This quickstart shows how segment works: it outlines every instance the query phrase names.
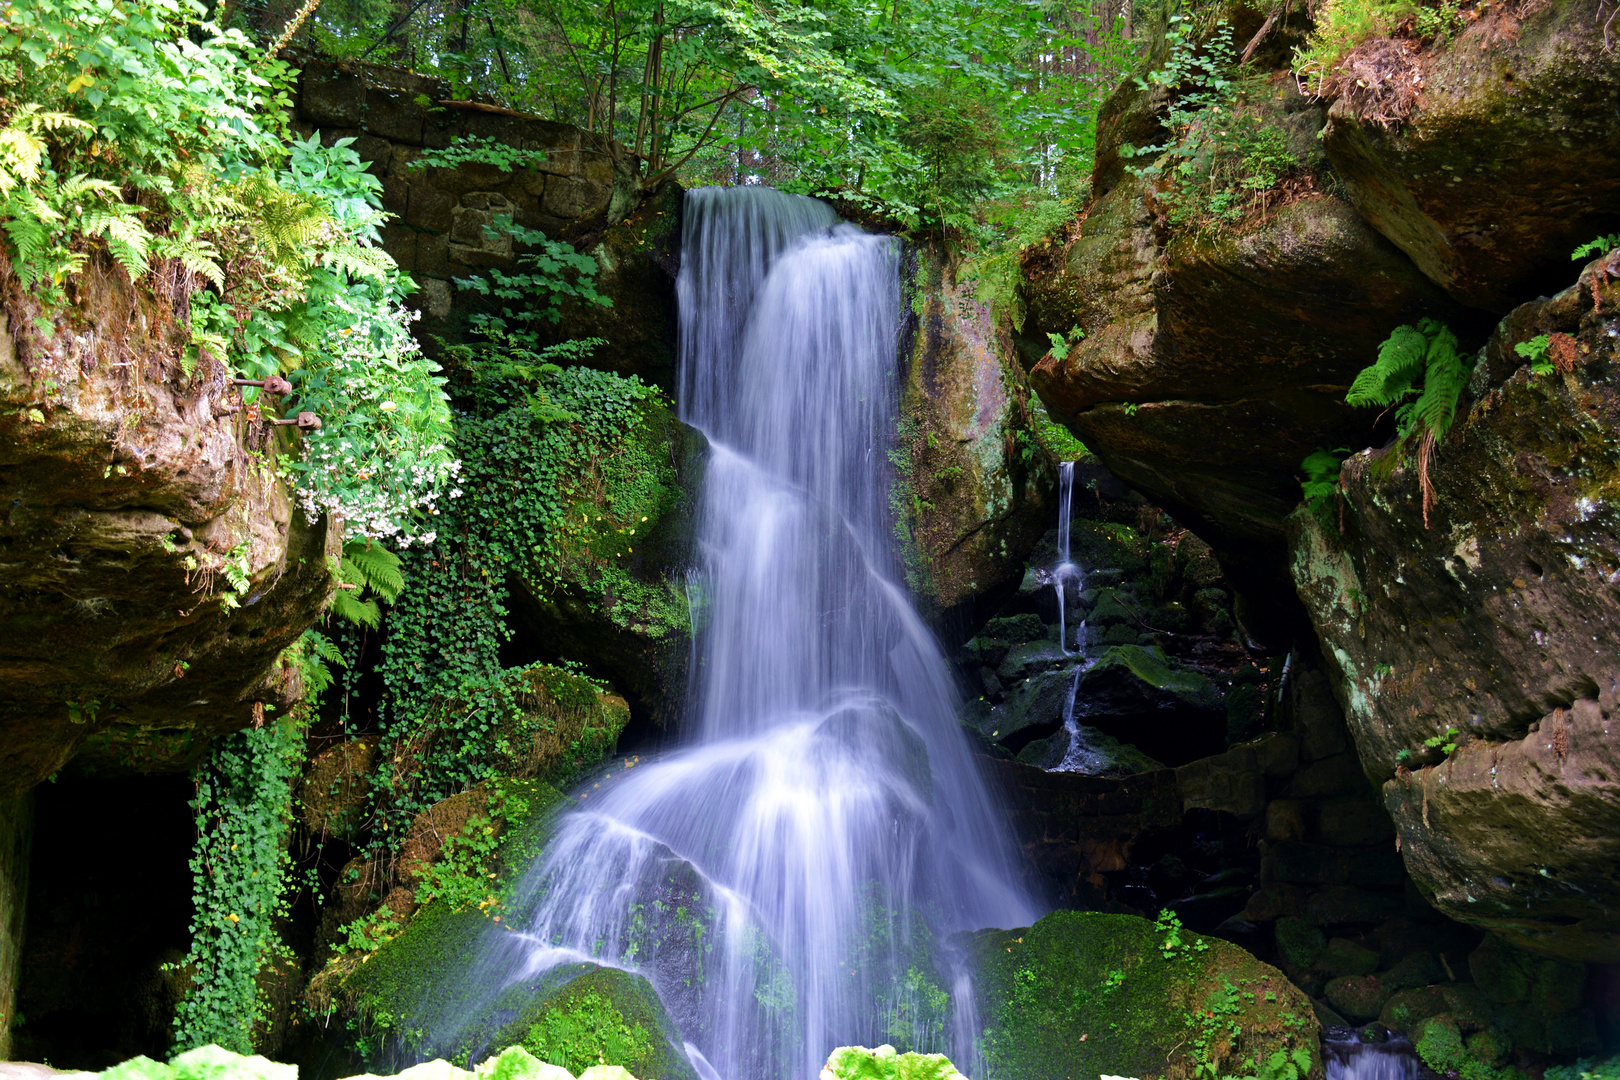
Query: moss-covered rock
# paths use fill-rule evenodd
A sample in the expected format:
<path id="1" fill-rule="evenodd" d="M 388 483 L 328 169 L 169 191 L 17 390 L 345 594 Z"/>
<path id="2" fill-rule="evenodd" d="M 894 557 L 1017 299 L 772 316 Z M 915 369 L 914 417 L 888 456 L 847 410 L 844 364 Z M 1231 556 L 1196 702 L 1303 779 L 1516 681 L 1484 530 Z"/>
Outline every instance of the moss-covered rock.
<path id="1" fill-rule="evenodd" d="M 574 661 L 618 687 L 639 717 L 661 726 L 672 721 L 684 694 L 691 611 L 684 577 L 691 560 L 691 511 L 707 447 L 702 435 L 677 420 L 671 400 L 660 394 L 641 403 L 639 420 L 613 452 L 592 463 L 565 512 L 566 527 L 557 534 L 557 576 L 520 570 L 509 577 L 514 620 L 541 655 Z"/>
<path id="2" fill-rule="evenodd" d="M 1262 1062 L 1277 1064 L 1277 1075 L 1323 1076 L 1318 1025 L 1308 999 L 1278 971 L 1236 946 L 1179 929 L 1165 930 L 1133 916 L 1059 910 L 1026 929 L 981 932 L 960 939 L 973 962 L 978 1013 L 985 1028 L 984 1051 L 987 1080 L 1079 1080 L 1103 1074 L 1178 1079 L 1214 1071 L 1214 1075 L 1255 1076 Z"/>
<path id="3" fill-rule="evenodd" d="M 975 626 L 1019 584 L 1030 549 L 1050 525 L 1055 468 L 1035 435 L 1028 387 L 1005 332 L 987 305 L 975 299 L 973 284 L 955 281 L 956 265 L 935 245 L 916 248 L 912 300 L 917 323 L 901 390 L 893 504 L 910 583 L 933 614 L 946 616 L 946 625 Z"/>
<path id="4" fill-rule="evenodd" d="M 327 560 L 341 542 L 335 530 L 306 521 L 274 465 L 280 455 L 298 453 L 297 438 L 248 419 L 223 373 L 187 375 L 168 336 L 178 317 L 166 298 L 132 286 L 122 273 L 88 266 L 76 307 L 40 331 L 37 306 L 11 279 L 0 315 L 0 505 L 7 507 L 0 529 L 0 799 L 26 789 L 60 768 L 84 742 L 118 724 L 126 759 L 105 739 L 99 764 L 110 769 L 186 771 L 210 737 L 251 724 L 256 703 L 285 708 L 302 692 L 294 666 L 277 663 L 280 653 L 319 618 L 335 584 Z M 229 557 L 241 563 L 249 583 L 239 595 L 223 572 Z M 151 738 L 135 729 L 163 730 Z"/>
<path id="5" fill-rule="evenodd" d="M 1620 93 L 1620 65 L 1615 65 L 1601 0 L 1557 0 L 1534 8 L 1494 9 L 1421 61 L 1421 92 L 1412 115 L 1393 127 L 1359 119 L 1347 100 L 1333 105 L 1322 143 L 1359 214 L 1406 253 L 1432 279 L 1465 304 L 1501 313 L 1521 299 L 1544 290 L 1567 270 L 1570 249 L 1614 227 L 1620 183 L 1620 135 L 1610 106 Z"/>
<path id="6" fill-rule="evenodd" d="M 1620 853 L 1620 752 L 1607 732 L 1620 703 L 1609 628 L 1620 624 L 1620 596 L 1611 583 L 1620 541 L 1620 387 L 1615 380 L 1620 285 L 1601 261 L 1583 269 L 1577 285 L 1512 313 L 1493 336 L 1471 392 L 1473 403 L 1432 457 L 1425 475 L 1436 499 L 1425 516 L 1419 464 L 1398 448 L 1353 456 L 1343 468 L 1344 530 L 1302 512 L 1293 519 L 1292 568 L 1366 774 L 1382 784 L 1407 870 L 1438 911 L 1545 954 L 1583 961 L 1620 960 L 1620 884 L 1610 870 Z M 1565 370 L 1535 376 L 1512 347 L 1538 334 L 1557 335 Z"/>
<path id="7" fill-rule="evenodd" d="M 619 1065 L 636 1076 L 673 1080 L 697 1080 L 680 1038 L 647 978 L 614 968 L 585 965 L 568 982 L 525 1007 L 493 1038 L 493 1045 L 518 1044 L 541 1060 L 579 1074 L 595 1064 Z"/>
<path id="8" fill-rule="evenodd" d="M 893 1046 L 883 1045 L 873 1049 L 862 1047 L 839 1047 L 832 1052 L 821 1074 L 821 1080 L 965 1080 L 951 1062 L 942 1054 L 897 1053 Z"/>

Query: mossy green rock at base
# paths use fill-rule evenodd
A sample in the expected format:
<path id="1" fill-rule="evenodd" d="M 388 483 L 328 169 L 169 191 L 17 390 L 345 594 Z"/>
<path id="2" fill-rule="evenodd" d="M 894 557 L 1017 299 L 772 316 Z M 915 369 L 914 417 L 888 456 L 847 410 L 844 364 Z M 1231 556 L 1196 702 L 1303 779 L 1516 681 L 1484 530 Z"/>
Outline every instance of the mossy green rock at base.
<path id="1" fill-rule="evenodd" d="M 1026 929 L 982 931 L 953 939 L 968 952 L 984 1037 L 984 1080 L 1090 1080 L 1102 1074 L 1174 1080 L 1206 1074 L 1241 1077 L 1255 1075 L 1263 1062 L 1292 1063 L 1302 1076 L 1318 1080 L 1324 1075 L 1319 1049 L 1320 1028 L 1308 998 L 1281 973 L 1235 945 L 1182 930 L 1165 931 L 1136 916 L 1058 910 Z"/>
<path id="2" fill-rule="evenodd" d="M 940 1054 L 898 1053 L 893 1046 L 883 1045 L 873 1049 L 862 1047 L 841 1047 L 832 1052 L 820 1076 L 820 1080 L 966 1080 L 946 1057 Z"/>

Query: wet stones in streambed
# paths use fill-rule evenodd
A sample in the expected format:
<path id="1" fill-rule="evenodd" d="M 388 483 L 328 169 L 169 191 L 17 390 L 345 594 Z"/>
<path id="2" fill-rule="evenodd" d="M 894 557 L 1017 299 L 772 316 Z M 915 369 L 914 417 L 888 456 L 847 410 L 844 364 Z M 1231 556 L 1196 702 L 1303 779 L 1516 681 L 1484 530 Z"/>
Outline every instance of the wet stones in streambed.
<path id="1" fill-rule="evenodd" d="M 1082 725 L 1072 735 L 1066 730 L 1060 730 L 1051 736 L 1028 743 L 1018 754 L 1018 760 L 1050 771 L 1067 762 L 1071 771 L 1090 776 L 1125 776 L 1164 768 L 1162 764 L 1132 745 L 1109 736 L 1095 728 Z"/>
<path id="2" fill-rule="evenodd" d="M 1111 648 L 1081 674 L 1077 687 L 1075 716 L 1109 735 L 1127 739 L 1150 756 L 1171 765 L 1184 764 L 1198 758 L 1221 753 L 1225 749 L 1226 719 L 1223 697 L 1210 679 L 1167 658 L 1161 648 L 1124 645 Z"/>

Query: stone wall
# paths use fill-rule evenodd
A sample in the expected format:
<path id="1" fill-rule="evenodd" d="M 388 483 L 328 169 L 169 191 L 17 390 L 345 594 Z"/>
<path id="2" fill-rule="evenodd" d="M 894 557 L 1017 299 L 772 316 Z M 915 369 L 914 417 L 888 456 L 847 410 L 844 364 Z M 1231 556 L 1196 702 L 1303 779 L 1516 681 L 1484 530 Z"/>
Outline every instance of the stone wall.
<path id="1" fill-rule="evenodd" d="M 611 169 L 606 153 L 594 138 L 573 127 L 474 102 L 452 101 L 449 87 L 440 81 L 396 68 L 301 59 L 295 126 L 303 135 L 318 129 L 325 144 L 352 136 L 356 152 L 383 184 L 383 204 L 395 218 L 383 231 L 383 247 L 417 283 L 427 331 L 450 315 L 455 290 L 451 279 L 491 265 L 510 266 L 514 255 L 511 239 L 486 237 L 483 229 L 498 215 L 510 215 L 516 224 L 553 235 L 605 208 L 611 188 Z M 495 166 L 470 164 L 452 168 L 412 166 L 428 150 L 443 150 L 461 138 L 488 139 L 517 149 L 544 153 L 544 162 L 505 172 Z"/>

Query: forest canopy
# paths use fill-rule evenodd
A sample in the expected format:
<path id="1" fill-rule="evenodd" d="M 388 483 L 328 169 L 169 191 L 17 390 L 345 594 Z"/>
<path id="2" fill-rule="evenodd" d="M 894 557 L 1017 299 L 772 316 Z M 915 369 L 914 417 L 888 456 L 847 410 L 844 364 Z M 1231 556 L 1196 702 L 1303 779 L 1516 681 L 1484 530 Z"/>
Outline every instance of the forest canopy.
<path id="1" fill-rule="evenodd" d="M 294 46 L 327 56 L 404 66 L 447 79 L 455 93 L 572 124 L 603 137 L 612 152 L 621 201 L 672 177 L 685 184 L 765 182 L 796 191 L 834 191 L 872 201 L 916 226 L 969 228 L 984 221 L 968 209 L 980 200 L 1036 189 L 1056 194 L 1060 180 L 1089 172 L 1096 109 L 1131 62 L 1129 0 L 1105 0 L 1078 8 L 1040 0 L 826 0 L 813 4 L 771 0 L 322 0 L 298 10 L 287 0 L 232 5 L 226 0 L 215 16 L 267 39 L 297 24 Z"/>

